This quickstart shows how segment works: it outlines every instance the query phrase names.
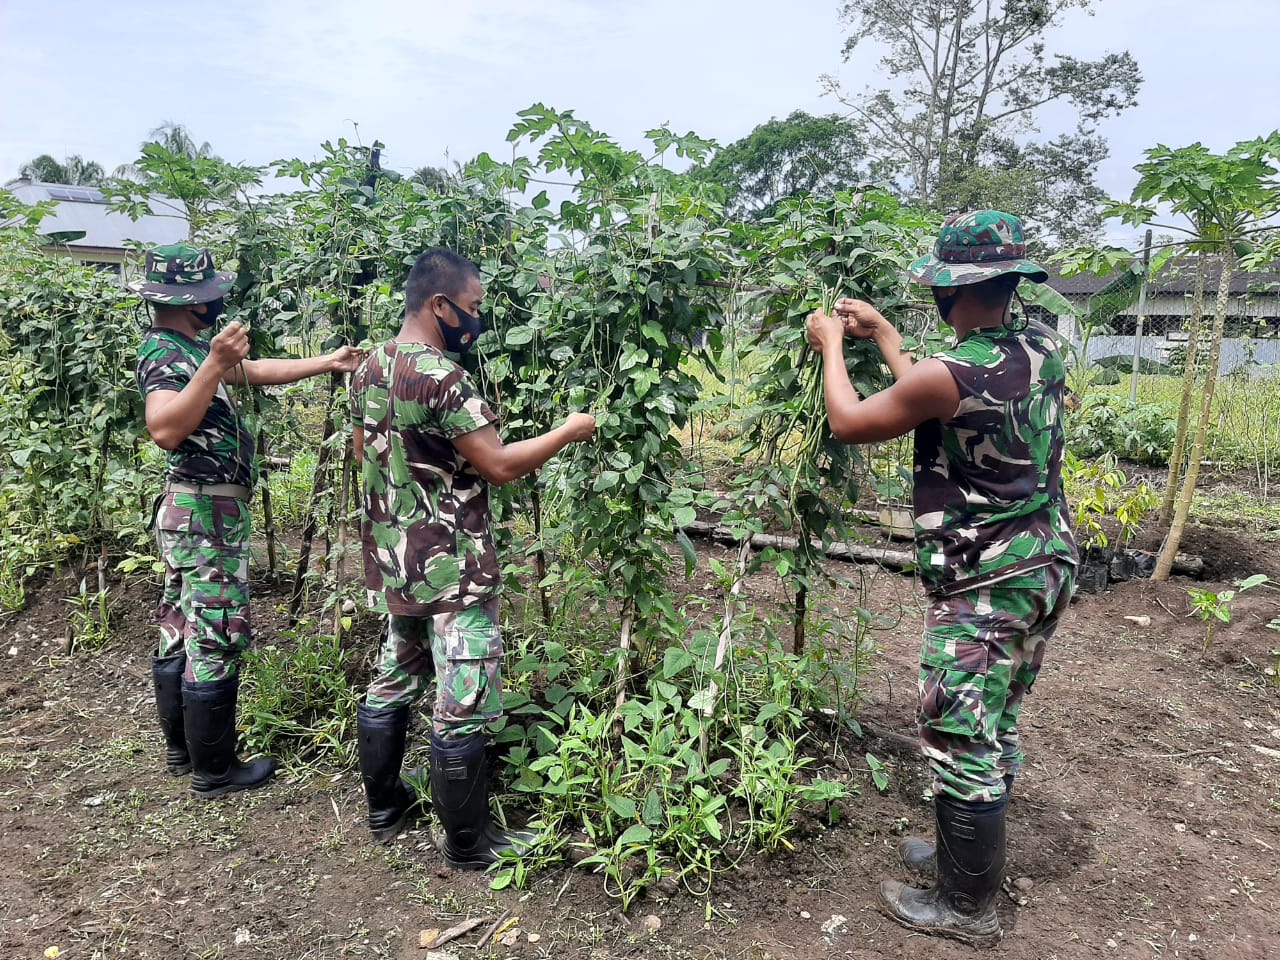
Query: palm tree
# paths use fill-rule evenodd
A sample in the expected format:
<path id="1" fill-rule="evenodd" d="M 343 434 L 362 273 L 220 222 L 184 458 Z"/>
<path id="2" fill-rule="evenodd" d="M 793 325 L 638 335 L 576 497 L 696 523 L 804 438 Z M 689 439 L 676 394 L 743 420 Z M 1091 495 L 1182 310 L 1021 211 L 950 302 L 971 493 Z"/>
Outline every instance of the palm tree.
<path id="1" fill-rule="evenodd" d="M 437 193 L 442 192 L 453 183 L 454 179 L 444 167 L 424 166 L 414 171 L 409 180 L 420 183 Z"/>
<path id="2" fill-rule="evenodd" d="M 106 175 L 103 167 L 95 161 L 85 161 L 80 155 L 70 155 L 60 163 L 48 154 L 43 154 L 20 166 L 19 177 L 26 180 L 71 185 L 92 186 L 101 184 Z"/>
<path id="3" fill-rule="evenodd" d="M 182 124 L 171 121 L 166 121 L 150 131 L 139 148 L 143 150 L 152 145 L 158 146 L 170 153 L 193 160 L 204 159 L 221 159 L 213 154 L 211 144 L 206 141 L 197 145 L 187 128 Z M 139 169 L 136 163 L 128 163 L 118 166 L 113 172 L 113 177 L 123 180 L 137 181 L 140 176 Z"/>
<path id="4" fill-rule="evenodd" d="M 197 145 L 185 126 L 171 121 L 165 121 L 159 126 L 148 133 L 148 140 L 143 143 L 143 148 L 149 143 L 155 143 L 172 153 L 185 156 L 191 159 L 216 158 L 208 141 Z"/>

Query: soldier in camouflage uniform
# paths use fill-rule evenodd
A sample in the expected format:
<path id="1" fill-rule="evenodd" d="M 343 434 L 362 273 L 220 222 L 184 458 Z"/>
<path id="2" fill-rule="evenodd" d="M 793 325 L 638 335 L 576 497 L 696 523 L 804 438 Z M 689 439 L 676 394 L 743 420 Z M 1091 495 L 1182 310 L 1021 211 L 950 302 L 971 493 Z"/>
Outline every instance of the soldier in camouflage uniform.
<path id="1" fill-rule="evenodd" d="M 231 383 L 281 384 L 328 372 L 354 370 L 362 354 L 348 346 L 318 358 L 249 360 L 247 332 L 235 321 L 207 341 L 201 337 L 223 312 L 224 295 L 234 283 L 234 274 L 216 271 L 208 251 L 177 243 L 147 252 L 144 277 L 128 287 L 154 306 L 154 321 L 140 344 L 136 374 L 151 438 L 167 452 L 166 487 L 156 503 L 154 523 L 166 574 L 156 615 L 161 639 L 152 665 L 159 721 L 166 743 L 166 767 L 174 776 L 192 771 L 191 790 L 196 797 L 207 798 L 264 785 L 276 767 L 270 758 L 243 763 L 237 759 L 235 718 L 239 679 L 238 659 L 250 641 L 248 566 L 251 491 L 256 478 L 253 438 L 242 421 L 226 387 Z"/>
<path id="2" fill-rule="evenodd" d="M 1010 307 L 1020 279 L 1043 282 L 1048 274 L 1026 258 L 1020 220 L 994 210 L 949 217 L 931 254 L 913 263 L 910 276 L 931 289 L 940 314 L 956 333 L 956 345 L 916 364 L 902 348 L 902 337 L 869 303 L 841 299 L 832 318 L 818 312 L 809 318 L 809 340 L 823 355 L 827 411 L 834 434 L 847 443 L 875 442 L 914 432 L 913 502 L 919 572 L 929 597 L 921 659 L 919 717 L 922 749 L 934 772 L 936 845 L 910 838 L 899 849 L 908 867 L 937 879 L 932 888 L 920 889 L 889 880 L 880 887 L 881 906 L 895 919 L 912 928 L 986 946 L 1002 934 L 994 904 L 1005 861 L 1005 806 L 1022 757 L 1017 734 L 1018 712 L 1042 664 L 1045 648 L 1070 600 L 1077 557 L 1061 482 L 1065 369 L 1052 332 L 1038 323 L 1013 322 Z M 860 402 L 846 372 L 841 341 L 845 334 L 875 341 L 896 379 L 894 386 Z"/>
<path id="3" fill-rule="evenodd" d="M 483 868 L 529 836 L 503 832 L 490 819 L 484 725 L 501 715 L 502 640 L 496 609 L 501 576 L 490 527 L 489 486 L 505 484 L 533 472 L 568 444 L 592 436 L 595 419 L 577 413 L 546 434 L 504 445 L 495 428 L 497 419 L 457 360 L 473 346 L 483 327 L 477 314 L 484 295 L 477 266 L 450 250 L 428 249 L 416 261 L 407 280 L 404 323 L 397 337 L 372 351 L 353 379 L 351 394 L 354 441 L 363 486 L 362 551 L 369 604 L 389 619 L 374 678 L 357 712 L 360 763 L 368 803 L 370 828 L 377 841 L 390 841 L 402 830 L 415 805 L 412 787 L 400 778 L 411 706 L 422 696 L 433 672 L 436 682 L 431 741 L 430 776 L 432 802 L 444 828 L 442 855 L 454 868 Z"/>

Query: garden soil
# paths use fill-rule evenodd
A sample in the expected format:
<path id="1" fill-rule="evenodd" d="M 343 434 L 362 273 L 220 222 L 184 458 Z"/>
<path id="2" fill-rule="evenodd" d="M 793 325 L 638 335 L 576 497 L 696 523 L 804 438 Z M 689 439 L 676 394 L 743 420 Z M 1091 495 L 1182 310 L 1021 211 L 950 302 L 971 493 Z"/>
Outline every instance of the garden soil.
<path id="1" fill-rule="evenodd" d="M 66 622 L 80 573 L 51 578 L 34 591 L 26 611 L 0 619 L 0 958 L 119 958 L 558 958 L 962 958 L 982 955 L 956 943 L 915 935 L 882 916 L 874 904 L 879 880 L 905 877 L 894 852 L 902 835 L 928 829 L 927 775 L 911 746 L 921 598 L 911 577 L 836 564 L 868 584 L 870 607 L 896 621 L 878 632 L 861 683 L 861 736 L 814 721 L 810 748 L 816 773 L 843 780 L 860 795 L 840 803 L 834 827 L 822 810 L 808 811 L 780 853 L 750 856 L 718 877 L 711 890 L 651 889 L 622 915 L 596 875 L 570 867 L 541 871 L 524 890 L 490 891 L 486 877 L 445 870 L 423 825 L 385 848 L 369 843 L 358 775 L 289 771 L 268 789 L 215 802 L 192 801 L 184 780 L 164 775 L 149 676 L 151 586 L 114 586 L 115 637 L 99 653 L 67 652 Z M 1009 808 L 1007 886 L 998 903 L 1006 935 L 994 954 L 1014 958 L 1280 958 L 1280 689 L 1273 675 L 1280 635 L 1265 625 L 1280 613 L 1280 592 L 1266 587 L 1242 595 L 1205 650 L 1205 627 L 1189 610 L 1186 579 L 1160 584 L 1134 580 L 1073 602 L 1022 716 L 1027 759 Z M 1280 545 L 1231 531 L 1192 528 L 1183 549 L 1204 554 L 1214 590 L 1255 571 L 1280 579 Z M 255 596 L 257 644 L 271 643 L 280 628 L 279 593 L 264 583 Z M 471 918 L 482 922 L 444 946 L 429 949 L 430 934 Z M 746 585 L 750 603 L 774 603 L 777 585 L 761 578 Z M 885 764 L 890 780 L 883 794 L 871 782 L 867 752 Z M 706 571 L 696 572 L 694 590 L 710 584 Z"/>

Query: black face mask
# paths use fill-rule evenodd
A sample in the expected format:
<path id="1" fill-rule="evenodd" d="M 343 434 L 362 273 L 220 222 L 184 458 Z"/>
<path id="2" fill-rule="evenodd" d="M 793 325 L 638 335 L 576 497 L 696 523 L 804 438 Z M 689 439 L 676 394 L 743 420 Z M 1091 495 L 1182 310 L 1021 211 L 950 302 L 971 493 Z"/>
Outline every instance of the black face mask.
<path id="1" fill-rule="evenodd" d="M 944 298 L 939 295 L 937 288 L 933 288 L 931 291 L 935 304 L 944 323 L 949 323 L 949 315 L 955 304 L 957 297 L 954 293 L 950 296 Z"/>
<path id="2" fill-rule="evenodd" d="M 452 307 L 459 321 L 459 326 L 455 327 L 440 321 L 439 327 L 446 352 L 461 355 L 469 351 L 483 331 L 483 320 L 479 317 L 465 312 L 449 298 L 445 297 L 446 302 Z"/>
<path id="3" fill-rule="evenodd" d="M 200 313 L 192 312 L 198 324 L 205 328 L 212 326 L 223 313 L 225 309 L 225 302 L 224 298 L 220 297 L 218 299 L 204 303 L 205 313 Z"/>

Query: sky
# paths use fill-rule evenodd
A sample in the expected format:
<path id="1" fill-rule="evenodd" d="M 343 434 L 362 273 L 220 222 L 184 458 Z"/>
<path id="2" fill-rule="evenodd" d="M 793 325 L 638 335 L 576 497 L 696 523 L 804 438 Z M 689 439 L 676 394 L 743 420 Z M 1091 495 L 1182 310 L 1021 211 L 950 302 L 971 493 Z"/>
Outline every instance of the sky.
<path id="1" fill-rule="evenodd" d="M 485 150 L 500 159 L 510 155 L 505 138 L 518 110 L 537 102 L 574 113 L 628 146 L 641 146 L 644 131 L 663 124 L 729 144 L 759 124 L 799 109 L 815 113 L 842 112 L 840 102 L 824 94 L 820 76 L 830 73 L 851 93 L 883 79 L 873 48 L 844 63 L 837 0 L 484 0 L 208 0 L 201 4 L 123 0 L 0 0 L 0 183 L 37 154 L 79 154 L 110 169 L 133 159 L 150 130 L 169 120 L 183 125 L 227 160 L 260 164 L 287 157 L 315 158 L 323 140 L 384 141 L 383 166 L 407 172 L 424 165 L 449 166 Z M 1073 12 L 1050 37 L 1050 48 L 1084 58 L 1127 49 L 1136 57 L 1145 78 L 1137 107 L 1101 125 L 1112 150 L 1098 181 L 1113 197 L 1128 197 L 1143 150 L 1158 143 L 1179 147 L 1199 140 L 1215 150 L 1280 127 L 1280 71 L 1275 70 L 1275 43 L 1280 31 L 1280 0 L 1096 0 L 1094 16 Z"/>

